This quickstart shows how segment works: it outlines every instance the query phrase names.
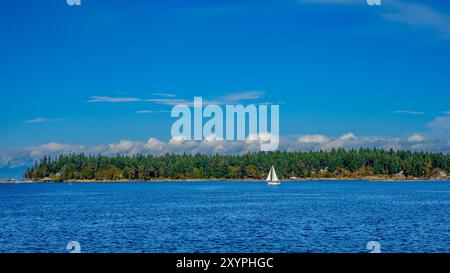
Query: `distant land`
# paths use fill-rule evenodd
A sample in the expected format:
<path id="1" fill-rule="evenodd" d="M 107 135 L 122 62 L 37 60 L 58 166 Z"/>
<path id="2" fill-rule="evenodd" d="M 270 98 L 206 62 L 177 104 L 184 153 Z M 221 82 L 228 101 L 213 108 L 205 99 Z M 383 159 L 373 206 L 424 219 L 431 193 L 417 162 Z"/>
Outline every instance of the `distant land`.
<path id="1" fill-rule="evenodd" d="M 185 180 L 205 181 L 210 180 L 261 180 L 265 178 L 270 167 L 274 165 L 280 178 L 284 180 L 423 180 L 449 179 L 450 169 L 450 154 L 437 153 L 368 149 L 350 150 L 334 149 L 330 151 L 300 152 L 269 152 L 251 153 L 240 155 L 168 154 L 161 156 L 143 155 L 110 157 L 99 155 L 95 156 L 81 154 L 61 155 L 55 158 L 45 156 L 32 167 L 26 170 L 23 177 L 27 180 L 38 181 L 52 181 L 56 182 L 71 181 L 87 182 L 92 181 L 154 181 Z"/>

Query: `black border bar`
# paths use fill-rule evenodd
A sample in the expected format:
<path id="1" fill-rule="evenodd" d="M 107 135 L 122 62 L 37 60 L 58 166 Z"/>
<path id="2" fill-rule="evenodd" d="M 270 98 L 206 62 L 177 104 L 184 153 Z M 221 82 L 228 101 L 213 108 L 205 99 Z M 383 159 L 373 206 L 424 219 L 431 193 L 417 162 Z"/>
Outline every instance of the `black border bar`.
<path id="1" fill-rule="evenodd" d="M 9 265 L 16 270 L 23 266 L 32 266 L 36 269 L 55 269 L 61 272 L 69 269 L 84 272 L 97 268 L 103 272 L 111 270 L 129 272 L 130 268 L 142 268 L 142 272 L 279 272 L 286 272 L 295 270 L 294 272 L 329 270 L 357 270 L 362 273 L 368 270 L 375 270 L 384 271 L 389 270 L 392 264 L 396 264 L 403 270 L 417 270 L 421 268 L 428 269 L 440 265 L 445 266 L 450 259 L 450 254 L 276 254 L 264 253 L 258 254 L 229 253 L 225 254 L 0 254 L 0 261 L 3 267 Z M 209 260 L 207 270 L 204 264 Z M 191 265 L 196 267 L 189 267 L 189 260 Z"/>

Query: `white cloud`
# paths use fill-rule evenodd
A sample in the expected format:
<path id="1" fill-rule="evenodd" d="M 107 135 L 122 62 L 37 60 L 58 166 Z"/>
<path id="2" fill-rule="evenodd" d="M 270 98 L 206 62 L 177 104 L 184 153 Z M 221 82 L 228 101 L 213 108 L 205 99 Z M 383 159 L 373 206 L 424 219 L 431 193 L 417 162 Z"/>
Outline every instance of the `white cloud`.
<path id="1" fill-rule="evenodd" d="M 402 0 L 381 0 L 381 6 L 376 8 L 382 11 L 380 13 L 381 18 L 390 21 L 404 24 L 416 29 L 427 29 L 439 34 L 443 39 L 450 39 L 450 17 L 426 4 L 421 3 L 421 4 L 409 2 Z M 367 5 L 366 0 L 297 0 L 302 3 L 313 4 L 328 4 L 351 5 Z"/>
<path id="2" fill-rule="evenodd" d="M 415 115 L 424 115 L 425 113 L 426 112 L 419 111 L 403 110 L 399 110 L 395 111 L 395 113 L 400 114 Z"/>
<path id="3" fill-rule="evenodd" d="M 354 134 L 350 132 L 351 133 L 347 133 L 343 135 L 338 139 L 340 140 L 347 141 L 352 140 L 356 140 L 357 138 Z"/>
<path id="4" fill-rule="evenodd" d="M 141 101 L 150 102 L 156 104 L 172 106 L 179 105 L 186 105 L 192 107 L 193 105 L 193 98 L 190 100 L 180 98 L 176 98 L 176 95 L 168 93 L 155 93 L 151 94 L 160 98 L 145 99 L 130 97 L 120 97 L 98 96 L 93 96 L 86 102 L 91 103 L 112 103 L 135 102 Z M 260 91 L 242 91 L 244 92 L 229 93 L 221 97 L 215 98 L 210 100 L 208 99 L 203 99 L 203 105 L 218 104 L 218 105 L 225 104 L 232 104 L 247 100 L 256 100 L 261 98 L 264 96 L 264 92 Z M 167 111 L 140 110 L 135 112 L 141 114 L 156 113 L 161 113 Z M 36 123 L 40 121 L 37 119 Z M 272 104 L 271 102 L 266 104 Z"/>
<path id="5" fill-rule="evenodd" d="M 164 97 L 173 97 L 177 96 L 175 94 L 167 93 L 152 93 L 151 95 L 155 96 Z"/>
<path id="6" fill-rule="evenodd" d="M 109 144 L 108 147 L 107 152 L 110 154 L 119 154 L 130 155 L 137 154 L 141 152 L 145 146 L 143 143 L 135 141 L 127 140 L 122 140 L 118 142 L 120 143 L 113 144 Z"/>
<path id="7" fill-rule="evenodd" d="M 15 168 L 21 166 L 21 164 L 18 165 L 14 162 L 12 157 L 4 154 L 0 154 L 0 167 L 9 166 L 12 168 Z"/>
<path id="8" fill-rule="evenodd" d="M 387 19 L 393 21 L 405 24 L 417 28 L 421 28 L 433 30 L 441 35 L 441 37 L 446 39 L 450 38 L 450 17 L 439 11 L 434 9 L 427 5 L 408 2 L 402 1 L 396 0 L 398 1 L 385 1 L 385 3 L 388 7 L 392 8 L 392 11 L 384 13 L 382 16 Z"/>
<path id="9" fill-rule="evenodd" d="M 39 118 L 35 118 L 30 120 L 26 120 L 25 123 L 35 124 L 38 123 L 42 123 L 58 121 L 62 121 L 64 119 L 60 118 L 49 118 L 37 117 Z"/>
<path id="10" fill-rule="evenodd" d="M 336 139 L 329 142 L 323 143 L 325 145 L 321 146 L 321 149 L 327 150 L 339 148 L 347 148 L 352 147 L 357 145 L 357 141 L 358 139 L 354 134 L 350 132 L 343 135 Z"/>
<path id="11" fill-rule="evenodd" d="M 170 139 L 169 144 L 174 144 L 176 145 L 184 143 L 190 141 L 189 138 L 188 138 L 184 136 L 175 136 Z"/>
<path id="12" fill-rule="evenodd" d="M 202 101 L 203 105 L 218 104 L 216 105 L 228 104 L 232 104 L 247 100 L 256 100 L 261 98 L 264 96 L 264 92 L 260 91 L 242 91 L 244 92 L 230 93 L 225 95 L 221 97 L 210 99 L 203 99 Z M 189 106 L 193 106 L 193 99 L 189 100 L 178 98 L 156 98 L 152 99 L 148 99 L 144 101 L 155 103 L 158 104 L 173 106 L 182 104 Z"/>
<path id="13" fill-rule="evenodd" d="M 330 139 L 323 135 L 303 135 L 305 136 L 301 136 L 298 138 L 298 142 L 303 143 L 318 143 L 320 144 L 328 142 Z"/>
<path id="14" fill-rule="evenodd" d="M 5 167 L 13 168 L 32 165 L 34 161 L 39 159 L 46 155 L 54 157 L 61 154 L 82 153 L 95 155 L 100 154 L 108 156 L 114 156 L 118 154 L 127 155 L 141 154 L 160 155 L 168 153 L 180 154 L 184 153 L 193 154 L 197 153 L 210 154 L 242 154 L 248 152 L 259 152 L 261 148 L 261 143 L 270 139 L 271 134 L 250 136 L 244 141 L 225 141 L 214 137 L 210 137 L 202 141 L 193 141 L 179 136 L 166 141 L 155 138 L 150 138 L 145 142 L 124 139 L 114 143 L 103 145 L 91 146 L 75 145 L 53 142 L 34 147 L 4 150 L 0 151 L 0 168 Z M 357 137 L 352 133 L 348 133 L 336 138 L 332 138 L 321 135 L 314 135 L 302 136 L 298 139 L 280 138 L 279 150 L 288 151 L 306 151 L 329 150 L 336 148 L 354 149 L 363 148 L 371 148 L 439 152 L 450 153 L 450 137 L 439 139 L 429 139 L 417 134 L 404 138 L 392 138 L 372 136 Z"/>
<path id="15" fill-rule="evenodd" d="M 220 98 L 218 100 L 224 104 L 230 104 L 241 101 L 246 100 L 254 100 L 262 98 L 264 96 L 264 92 L 260 91 L 242 91 L 244 92 L 232 93 L 227 94 Z"/>
<path id="16" fill-rule="evenodd" d="M 98 96 L 93 96 L 86 102 L 90 103 L 105 102 L 113 103 L 128 102 L 135 102 L 140 101 L 142 100 L 138 98 L 126 97 L 116 97 Z"/>
<path id="17" fill-rule="evenodd" d="M 436 117 L 433 121 L 428 124 L 429 127 L 434 128 L 449 130 L 450 130 L 450 116 L 438 116 L 440 117 Z"/>
<path id="18" fill-rule="evenodd" d="M 47 119 L 40 117 L 37 118 L 25 121 L 25 123 L 41 123 L 46 122 Z"/>
<path id="19" fill-rule="evenodd" d="M 154 151 L 158 153 L 162 152 L 164 148 L 165 143 L 164 142 L 159 140 L 155 138 L 149 138 L 147 142 L 144 147 L 149 150 L 152 151 Z"/>
<path id="20" fill-rule="evenodd" d="M 267 133 L 259 133 L 257 134 L 252 134 L 248 136 L 247 135 L 246 141 L 249 142 L 257 141 L 264 142 L 268 142 L 272 139 L 277 138 L 279 137 L 273 134 Z"/>
<path id="21" fill-rule="evenodd" d="M 213 134 L 214 135 L 210 135 L 204 138 L 204 141 L 209 142 L 213 142 L 222 141 L 223 139 L 223 138 Z"/>
<path id="22" fill-rule="evenodd" d="M 41 157 L 48 154 L 56 154 L 75 153 L 79 153 L 84 151 L 86 147 L 79 145 L 72 145 L 52 142 L 50 143 L 44 144 L 37 147 L 34 147 L 26 149 L 29 154 L 33 157 Z"/>
<path id="23" fill-rule="evenodd" d="M 158 110 L 159 111 L 153 110 L 138 110 L 140 111 L 136 111 L 136 113 L 141 114 L 146 114 L 161 113 L 170 113 L 170 111 Z"/>
<path id="24" fill-rule="evenodd" d="M 157 99 L 150 99 L 144 100 L 147 102 L 151 102 L 157 104 L 173 106 L 182 104 L 184 105 L 193 106 L 193 100 L 191 101 L 186 100 L 182 99 L 173 99 L 165 98 L 163 99 L 159 98 Z"/>
<path id="25" fill-rule="evenodd" d="M 407 138 L 407 141 L 412 142 L 423 142 L 426 138 L 423 136 L 419 134 L 415 134 Z"/>

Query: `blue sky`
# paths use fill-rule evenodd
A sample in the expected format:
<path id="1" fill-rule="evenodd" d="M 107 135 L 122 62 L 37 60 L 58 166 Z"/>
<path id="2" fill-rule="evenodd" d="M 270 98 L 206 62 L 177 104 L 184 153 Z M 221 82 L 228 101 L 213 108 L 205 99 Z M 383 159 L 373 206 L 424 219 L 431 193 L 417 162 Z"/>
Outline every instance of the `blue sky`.
<path id="1" fill-rule="evenodd" d="M 169 142 L 173 120 L 167 112 L 172 108 L 160 100 L 178 99 L 192 101 L 194 96 L 202 96 L 208 100 L 241 95 L 244 99 L 234 101 L 242 103 L 280 102 L 281 136 L 295 138 L 305 135 L 322 135 L 332 139 L 349 132 L 359 137 L 407 138 L 418 134 L 426 139 L 449 140 L 450 82 L 450 4 L 445 1 L 382 0 L 382 6 L 368 6 L 364 0 L 190 1 L 108 1 L 81 0 L 81 6 L 70 6 L 63 0 L 54 1 L 10 1 L 1 4 L 0 17 L 0 145 L 1 150 L 23 149 L 53 143 L 88 146 L 103 145 L 128 140 L 144 142 L 152 137 Z"/>

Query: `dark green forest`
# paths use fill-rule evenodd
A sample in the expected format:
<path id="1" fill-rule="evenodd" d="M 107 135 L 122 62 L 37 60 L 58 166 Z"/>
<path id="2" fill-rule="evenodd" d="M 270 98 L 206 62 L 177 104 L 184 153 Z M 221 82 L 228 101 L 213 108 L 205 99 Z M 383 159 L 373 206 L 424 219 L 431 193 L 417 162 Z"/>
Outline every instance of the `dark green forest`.
<path id="1" fill-rule="evenodd" d="M 350 150 L 338 149 L 329 151 L 303 152 L 263 152 L 240 155 L 168 154 L 160 156 L 145 155 L 125 156 L 119 155 L 111 157 L 99 155 L 89 155 L 79 154 L 61 155 L 55 158 L 47 156 L 36 162 L 34 166 L 26 170 L 23 178 L 38 181 L 43 179 L 57 181 L 84 180 L 140 180 L 173 179 L 262 179 L 266 176 L 270 166 L 274 165 L 280 178 L 287 179 L 294 177 L 319 179 L 334 178 L 356 178 L 373 177 L 405 179 L 422 178 L 444 178 L 450 171 L 450 154 L 434 153 L 370 149 Z"/>

